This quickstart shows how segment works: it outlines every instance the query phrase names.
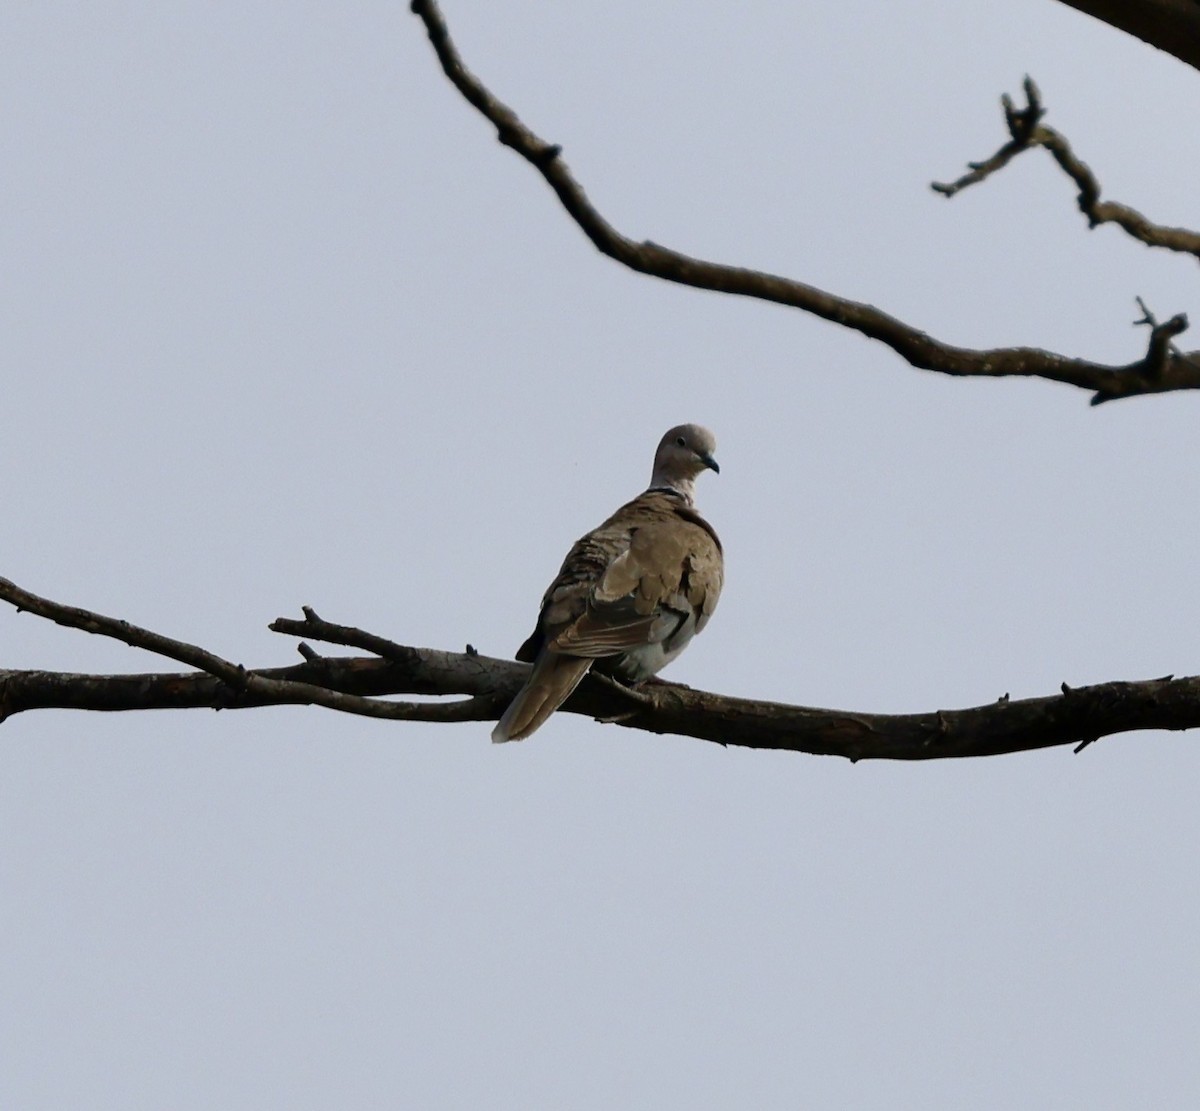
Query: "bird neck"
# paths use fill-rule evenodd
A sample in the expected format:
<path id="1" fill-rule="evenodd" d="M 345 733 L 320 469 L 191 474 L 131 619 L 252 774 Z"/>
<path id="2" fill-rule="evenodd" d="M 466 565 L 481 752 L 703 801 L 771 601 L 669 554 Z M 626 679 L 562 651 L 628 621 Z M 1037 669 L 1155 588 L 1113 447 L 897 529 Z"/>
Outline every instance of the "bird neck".
<path id="1" fill-rule="evenodd" d="M 661 475 L 656 472 L 653 476 L 647 492 L 668 492 L 678 495 L 690 507 L 694 506 L 694 478 L 669 477 Z"/>

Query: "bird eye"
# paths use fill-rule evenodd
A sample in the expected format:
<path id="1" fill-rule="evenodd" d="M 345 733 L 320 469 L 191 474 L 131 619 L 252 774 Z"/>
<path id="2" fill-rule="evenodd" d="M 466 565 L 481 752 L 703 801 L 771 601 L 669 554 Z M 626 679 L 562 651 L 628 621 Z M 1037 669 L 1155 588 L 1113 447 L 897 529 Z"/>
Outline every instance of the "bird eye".
<path id="1" fill-rule="evenodd" d="M 676 444 L 681 447 L 686 446 L 686 442 L 684 436 L 680 436 L 676 438 Z"/>

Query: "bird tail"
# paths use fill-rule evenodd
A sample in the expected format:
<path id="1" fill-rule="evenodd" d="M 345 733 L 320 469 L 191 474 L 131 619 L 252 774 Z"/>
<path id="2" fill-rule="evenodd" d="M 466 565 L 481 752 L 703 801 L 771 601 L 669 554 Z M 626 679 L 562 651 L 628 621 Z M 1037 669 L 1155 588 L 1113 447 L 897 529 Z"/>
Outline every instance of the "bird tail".
<path id="1" fill-rule="evenodd" d="M 496 743 L 521 740 L 533 733 L 570 695 L 589 669 L 593 659 L 564 655 L 551 651 L 543 651 L 535 663 L 531 676 L 502 716 L 491 734 L 492 741 Z"/>

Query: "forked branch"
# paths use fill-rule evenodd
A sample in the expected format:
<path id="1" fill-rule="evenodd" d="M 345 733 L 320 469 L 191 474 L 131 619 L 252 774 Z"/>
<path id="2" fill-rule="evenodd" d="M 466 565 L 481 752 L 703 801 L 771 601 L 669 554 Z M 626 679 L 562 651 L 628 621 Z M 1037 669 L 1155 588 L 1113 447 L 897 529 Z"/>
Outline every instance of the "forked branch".
<path id="1" fill-rule="evenodd" d="M 1028 347 L 974 350 L 945 343 L 873 306 L 844 298 L 799 281 L 760 271 L 697 259 L 649 241 L 638 242 L 619 232 L 598 212 L 564 162 L 561 147 L 536 135 L 463 64 L 436 0 L 412 0 L 411 9 L 422 21 L 445 74 L 462 95 L 495 127 L 501 143 L 513 149 L 539 172 L 554 191 L 565 210 L 599 251 L 637 272 L 693 287 L 759 299 L 794 307 L 853 330 L 887 345 L 913 366 L 954 376 L 1006 377 L 1011 376 L 1039 377 L 1091 391 L 1093 404 L 1143 394 L 1200 388 L 1200 351 L 1196 359 L 1171 352 L 1164 365 L 1148 356 L 1126 365 L 1107 365 Z M 1181 315 L 1175 319 L 1185 328 L 1187 319 Z"/>
<path id="2" fill-rule="evenodd" d="M 932 190 L 950 198 L 965 188 L 983 181 L 1024 151 L 1040 147 L 1046 149 L 1078 188 L 1077 203 L 1092 229 L 1108 222 L 1116 224 L 1132 237 L 1149 246 L 1163 248 L 1200 257 L 1200 233 L 1184 228 L 1156 224 L 1134 209 L 1118 202 L 1101 200 L 1101 185 L 1090 167 L 1076 156 L 1067 139 L 1059 132 L 1041 123 L 1045 113 L 1039 90 L 1033 80 L 1027 76 L 1023 84 L 1026 100 L 1025 106 L 1019 109 L 1006 93 L 1002 98 L 1002 106 L 1010 138 L 988 160 L 968 163 L 968 172 L 953 182 L 932 184 Z"/>
<path id="3" fill-rule="evenodd" d="M 197 647 L 106 616 L 42 598 L 0 578 L 0 598 L 18 608 L 63 625 L 104 636 L 196 668 L 195 672 L 103 675 L 0 669 L 0 721 L 20 712 L 50 708 L 102 711 L 196 708 L 229 709 L 304 704 L 391 720 L 436 722 L 495 721 L 526 678 L 528 666 L 479 654 L 473 649 L 457 653 L 405 646 L 356 628 L 326 622 L 306 608 L 303 619 L 277 619 L 270 628 L 285 635 L 370 651 L 372 657 L 325 657 L 301 643 L 305 662 L 289 668 L 247 669 Z M 1101 737 L 1136 730 L 1181 730 L 1200 727 L 1200 677 L 1109 683 L 1072 689 L 1063 683 L 1060 695 L 1015 701 L 1006 697 L 977 708 L 899 715 L 839 711 L 736 698 L 655 680 L 633 690 L 599 677 L 585 681 L 562 709 L 642 731 L 672 734 L 736 746 L 865 759 L 916 760 L 993 755 L 1064 745 L 1083 747 Z M 453 701 L 400 702 L 385 696 L 455 697 Z"/>

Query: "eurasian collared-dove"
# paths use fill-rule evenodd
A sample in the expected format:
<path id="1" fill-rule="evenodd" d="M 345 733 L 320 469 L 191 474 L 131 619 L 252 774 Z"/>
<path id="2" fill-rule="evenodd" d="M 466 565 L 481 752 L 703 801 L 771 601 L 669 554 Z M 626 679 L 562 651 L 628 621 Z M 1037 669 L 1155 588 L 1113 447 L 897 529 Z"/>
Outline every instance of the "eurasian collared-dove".
<path id="1" fill-rule="evenodd" d="M 704 427 L 688 424 L 669 429 L 658 445 L 649 488 L 575 543 L 544 596 L 535 631 L 518 650 L 516 659 L 534 664 L 532 673 L 491 734 L 494 742 L 520 740 L 530 735 L 565 701 L 591 667 L 634 684 L 652 676 L 673 660 L 705 625 L 716 606 L 723 583 L 723 554 L 717 534 L 694 508 L 694 480 L 705 469 L 720 471 L 714 457 L 715 437 Z"/>

